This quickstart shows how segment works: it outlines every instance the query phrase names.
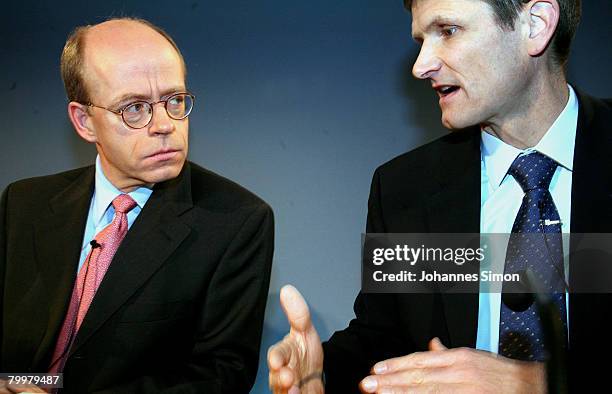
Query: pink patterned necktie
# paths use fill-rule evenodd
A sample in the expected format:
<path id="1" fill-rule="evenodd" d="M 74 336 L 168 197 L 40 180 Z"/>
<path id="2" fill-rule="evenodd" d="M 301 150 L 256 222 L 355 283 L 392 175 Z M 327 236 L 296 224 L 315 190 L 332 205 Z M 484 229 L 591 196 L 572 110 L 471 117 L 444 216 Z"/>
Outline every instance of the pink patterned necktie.
<path id="1" fill-rule="evenodd" d="M 91 249 L 78 273 L 71 297 L 69 308 L 64 320 L 55 348 L 50 367 L 49 373 L 57 373 L 62 372 L 69 350 L 88 310 L 95 294 L 116 252 L 127 232 L 128 228 L 127 213 L 136 206 L 136 202 L 127 194 L 121 194 L 111 202 L 115 210 L 115 214 L 112 222 L 95 236 Z"/>

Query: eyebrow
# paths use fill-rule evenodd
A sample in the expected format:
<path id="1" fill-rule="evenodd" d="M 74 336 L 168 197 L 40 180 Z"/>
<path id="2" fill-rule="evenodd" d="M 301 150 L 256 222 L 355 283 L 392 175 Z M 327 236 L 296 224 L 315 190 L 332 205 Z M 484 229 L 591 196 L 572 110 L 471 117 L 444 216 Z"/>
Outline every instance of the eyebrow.
<path id="1" fill-rule="evenodd" d="M 434 27 L 446 25 L 453 25 L 457 23 L 455 19 L 438 15 L 437 15 L 428 23 L 423 32 L 430 32 Z M 423 40 L 423 34 L 419 32 L 420 33 L 413 33 L 412 36 L 413 39 L 418 42 Z"/>
<path id="2" fill-rule="evenodd" d="M 113 101 L 113 106 L 116 106 L 133 101 L 140 101 L 138 100 L 146 101 L 151 99 L 151 95 L 146 95 L 135 93 L 127 93 L 120 96 L 120 97 Z M 166 96 L 179 92 L 185 92 L 186 88 L 183 86 L 176 86 L 165 90 L 160 93 L 160 98 Z"/>

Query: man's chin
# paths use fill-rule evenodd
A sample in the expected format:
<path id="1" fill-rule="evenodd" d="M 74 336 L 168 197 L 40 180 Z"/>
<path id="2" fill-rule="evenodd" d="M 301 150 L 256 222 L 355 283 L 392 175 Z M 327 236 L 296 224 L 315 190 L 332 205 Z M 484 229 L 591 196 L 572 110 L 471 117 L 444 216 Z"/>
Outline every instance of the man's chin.
<path id="1" fill-rule="evenodd" d="M 452 114 L 444 114 L 443 112 L 441 120 L 443 126 L 448 129 L 452 131 L 456 131 L 464 129 L 478 124 L 478 122 L 473 120 L 456 116 Z"/>
<path id="2" fill-rule="evenodd" d="M 151 171 L 146 178 L 146 182 L 149 184 L 155 184 L 164 182 L 178 177 L 181 171 L 185 161 L 182 161 L 162 166 Z"/>

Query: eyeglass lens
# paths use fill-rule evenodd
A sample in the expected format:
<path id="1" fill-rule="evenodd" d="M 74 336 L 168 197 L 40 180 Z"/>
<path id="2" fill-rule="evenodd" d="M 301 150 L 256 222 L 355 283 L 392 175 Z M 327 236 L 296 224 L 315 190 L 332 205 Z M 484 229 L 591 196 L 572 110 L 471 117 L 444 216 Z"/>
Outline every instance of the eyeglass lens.
<path id="1" fill-rule="evenodd" d="M 152 105 L 144 101 L 134 102 L 123 109 L 122 114 L 123 119 L 127 125 L 133 128 L 142 128 L 149 124 L 152 118 L 153 110 Z M 178 120 L 183 119 L 189 115 L 193 107 L 193 97 L 188 94 L 177 94 L 170 97 L 164 102 L 166 111 L 169 117 Z"/>

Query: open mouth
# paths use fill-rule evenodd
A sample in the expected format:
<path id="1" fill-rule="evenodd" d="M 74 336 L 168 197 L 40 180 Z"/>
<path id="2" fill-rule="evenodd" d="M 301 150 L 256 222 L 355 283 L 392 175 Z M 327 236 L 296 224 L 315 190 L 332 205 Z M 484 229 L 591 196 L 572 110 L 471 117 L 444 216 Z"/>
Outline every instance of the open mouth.
<path id="1" fill-rule="evenodd" d="M 458 86 L 450 85 L 440 85 L 442 86 L 435 87 L 435 89 L 439 95 L 441 97 L 445 97 L 457 91 L 459 88 Z"/>

